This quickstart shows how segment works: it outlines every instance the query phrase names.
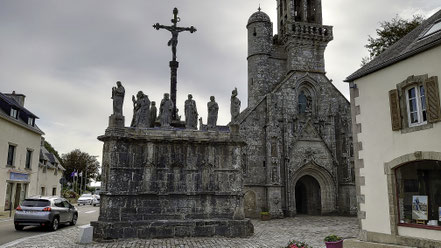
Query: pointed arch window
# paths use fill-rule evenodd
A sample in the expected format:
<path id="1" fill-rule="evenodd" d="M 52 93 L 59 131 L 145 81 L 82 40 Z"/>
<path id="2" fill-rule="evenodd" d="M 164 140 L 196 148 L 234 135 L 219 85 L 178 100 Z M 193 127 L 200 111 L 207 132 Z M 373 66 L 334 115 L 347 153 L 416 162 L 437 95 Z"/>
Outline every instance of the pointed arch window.
<path id="1" fill-rule="evenodd" d="M 316 0 L 307 0 L 307 21 L 312 23 L 316 22 L 316 10 L 317 12 L 316 5 Z"/>
<path id="2" fill-rule="evenodd" d="M 301 1 L 299 0 L 294 0 L 294 14 L 295 18 L 294 18 L 296 22 L 301 21 Z"/>
<path id="3" fill-rule="evenodd" d="M 312 112 L 312 98 L 310 93 L 306 89 L 302 89 L 299 94 L 298 97 L 298 110 L 299 114 L 310 113 Z"/>

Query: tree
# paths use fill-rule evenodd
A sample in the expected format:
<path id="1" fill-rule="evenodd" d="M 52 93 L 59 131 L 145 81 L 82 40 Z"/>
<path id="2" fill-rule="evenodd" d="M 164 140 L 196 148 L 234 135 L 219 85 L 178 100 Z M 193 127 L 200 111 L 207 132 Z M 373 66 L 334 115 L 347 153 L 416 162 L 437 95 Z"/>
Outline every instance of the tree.
<path id="1" fill-rule="evenodd" d="M 374 38 L 369 35 L 368 40 L 368 44 L 364 46 L 369 50 L 370 56 L 362 58 L 362 65 L 364 65 L 383 52 L 388 48 L 399 40 L 423 22 L 423 17 L 419 15 L 414 15 L 411 20 L 402 19 L 401 17 L 397 16 L 390 21 L 380 22 L 380 28 L 377 28 L 376 31 L 378 37 Z"/>
<path id="2" fill-rule="evenodd" d="M 78 148 L 66 154 L 63 154 L 62 157 L 63 165 L 66 170 L 64 173 L 64 177 L 69 181 L 73 182 L 72 172 L 77 171 L 78 173 L 83 172 L 83 176 L 87 176 L 88 179 L 96 179 L 99 174 L 99 163 L 96 158 L 96 156 L 92 156 L 85 152 L 80 151 Z"/>

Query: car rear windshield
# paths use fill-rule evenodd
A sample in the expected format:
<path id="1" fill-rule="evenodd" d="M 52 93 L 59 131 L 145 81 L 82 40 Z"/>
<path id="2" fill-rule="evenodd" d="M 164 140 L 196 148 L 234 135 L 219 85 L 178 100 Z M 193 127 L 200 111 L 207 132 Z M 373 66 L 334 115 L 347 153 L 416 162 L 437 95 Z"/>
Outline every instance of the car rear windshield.
<path id="1" fill-rule="evenodd" d="M 46 200 L 33 200 L 27 199 L 29 200 L 24 200 L 21 206 L 30 207 L 43 207 L 50 206 L 50 201 Z"/>

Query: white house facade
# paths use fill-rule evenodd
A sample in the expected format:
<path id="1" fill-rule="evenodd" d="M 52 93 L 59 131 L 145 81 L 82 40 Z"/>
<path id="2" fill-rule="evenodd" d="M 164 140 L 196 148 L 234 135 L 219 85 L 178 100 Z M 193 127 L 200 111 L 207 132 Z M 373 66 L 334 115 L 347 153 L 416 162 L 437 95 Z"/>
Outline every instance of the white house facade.
<path id="1" fill-rule="evenodd" d="M 356 182 L 357 188 L 358 214 L 361 230 L 360 238 L 364 241 L 424 247 L 441 247 L 441 129 L 440 92 L 439 81 L 441 77 L 441 11 L 439 11 L 379 56 L 346 79 L 350 83 L 351 93 L 351 107 L 353 128 Z"/>

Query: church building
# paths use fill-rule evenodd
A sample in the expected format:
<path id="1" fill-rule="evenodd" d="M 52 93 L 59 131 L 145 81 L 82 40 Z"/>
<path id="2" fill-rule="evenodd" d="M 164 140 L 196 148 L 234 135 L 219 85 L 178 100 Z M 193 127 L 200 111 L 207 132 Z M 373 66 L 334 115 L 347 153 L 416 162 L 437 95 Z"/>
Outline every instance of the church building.
<path id="1" fill-rule="evenodd" d="M 273 218 L 292 216 L 299 214 L 323 215 L 328 214 L 356 214 L 356 195 L 354 183 L 354 167 L 350 107 L 348 100 L 336 88 L 326 76 L 324 57 L 325 48 L 333 38 L 332 26 L 323 25 L 321 0 L 277 0 L 277 34 L 273 36 L 273 25 L 268 15 L 259 9 L 249 18 L 247 26 L 248 36 L 248 106 L 233 122 L 240 125 L 240 133 L 247 143 L 242 156 L 245 190 L 245 213 L 247 217 L 258 217 L 261 211 L 268 211 Z"/>

